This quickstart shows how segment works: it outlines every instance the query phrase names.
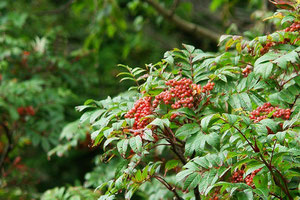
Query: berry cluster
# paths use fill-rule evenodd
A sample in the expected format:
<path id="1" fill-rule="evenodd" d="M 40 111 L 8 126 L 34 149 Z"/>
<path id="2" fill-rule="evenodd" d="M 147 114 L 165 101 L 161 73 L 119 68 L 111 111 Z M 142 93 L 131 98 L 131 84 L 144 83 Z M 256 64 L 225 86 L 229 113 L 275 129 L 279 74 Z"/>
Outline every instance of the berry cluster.
<path id="1" fill-rule="evenodd" d="M 254 171 L 250 174 L 245 177 L 245 181 L 247 185 L 252 186 L 250 187 L 254 188 L 253 179 L 256 174 L 260 171 L 261 171 L 262 168 L 261 168 L 259 169 L 258 169 Z"/>
<path id="2" fill-rule="evenodd" d="M 235 172 L 234 172 L 231 178 L 231 182 L 234 183 L 243 182 L 244 181 L 243 176 L 245 172 L 243 171 L 245 170 L 239 170 Z"/>
<path id="3" fill-rule="evenodd" d="M 251 73 L 252 69 L 252 66 L 251 65 L 247 65 L 246 68 L 245 67 L 242 71 L 244 77 L 246 77 L 250 74 L 248 73 Z"/>
<path id="4" fill-rule="evenodd" d="M 300 22 L 294 22 L 291 26 L 283 30 L 286 32 L 290 32 L 299 31 L 300 29 Z"/>
<path id="5" fill-rule="evenodd" d="M 151 97 L 145 97 L 137 101 L 132 109 L 125 114 L 125 118 L 134 118 L 135 120 L 132 129 L 141 129 L 148 125 L 151 121 L 151 119 L 145 117 L 153 113 L 153 110 L 158 107 L 158 105 L 162 102 L 167 105 L 171 105 L 172 109 L 177 109 L 183 107 L 193 108 L 197 103 L 197 101 L 201 101 L 202 97 L 201 93 L 208 94 L 213 88 L 215 84 L 209 81 L 202 89 L 201 85 L 193 84 L 191 79 L 184 78 L 180 80 L 173 79 L 166 82 L 167 89 L 156 96 L 153 102 Z M 176 112 L 171 115 L 171 120 L 174 120 L 178 115 Z"/>
<path id="6" fill-rule="evenodd" d="M 262 55 L 270 51 L 269 50 L 269 49 L 274 46 L 281 44 L 283 44 L 290 43 L 290 39 L 289 38 L 285 38 L 284 40 L 280 42 L 276 42 L 270 41 L 266 43 L 260 51 L 260 52 Z"/>
<path id="7" fill-rule="evenodd" d="M 198 94 L 203 93 L 207 93 L 214 88 L 214 83 L 209 82 L 204 86 L 202 90 L 201 89 L 201 85 L 193 84 L 191 79 L 184 78 L 180 80 L 178 80 L 178 81 L 174 79 L 170 80 L 165 83 L 168 87 L 169 86 L 168 90 L 162 92 L 158 95 L 156 96 L 154 101 L 153 102 L 153 107 L 155 108 L 160 104 L 158 103 L 163 102 L 167 105 L 171 104 L 172 109 L 177 109 L 183 107 L 193 108 L 194 106 L 195 95 Z M 198 97 L 201 101 L 201 96 L 197 95 L 200 97 Z"/>
<path id="8" fill-rule="evenodd" d="M 203 87 L 202 93 L 203 91 L 203 93 L 208 92 L 212 90 L 215 84 L 213 82 L 209 82 L 204 86 Z"/>
<path id="9" fill-rule="evenodd" d="M 274 118 L 281 118 L 286 120 L 290 118 L 291 110 L 289 109 L 279 109 L 281 108 L 271 106 L 271 103 L 267 102 L 268 103 L 264 103 L 263 106 L 258 107 L 257 109 L 252 111 L 250 114 L 250 119 L 254 120 L 254 123 L 256 123 L 264 119 L 266 119 L 269 113 L 274 112 L 272 115 Z"/>
<path id="10" fill-rule="evenodd" d="M 231 178 L 231 182 L 234 183 L 244 182 L 248 185 L 252 187 L 254 187 L 253 183 L 253 179 L 258 172 L 261 171 L 262 168 L 261 168 L 259 169 L 258 169 L 254 171 L 250 174 L 245 177 L 245 179 L 243 179 L 243 176 L 245 172 L 244 170 L 239 170 L 233 173 L 232 177 Z"/>
<path id="11" fill-rule="evenodd" d="M 150 123 L 151 120 L 148 118 L 143 118 L 146 117 L 148 115 L 152 114 L 153 110 L 153 109 L 151 106 L 151 97 L 145 97 L 141 99 L 140 99 L 135 103 L 133 108 L 125 114 L 125 118 L 134 118 L 135 120 L 134 124 L 133 125 L 133 129 L 139 129 L 143 128 Z"/>
<path id="12" fill-rule="evenodd" d="M 22 116 L 28 115 L 33 116 L 35 115 L 35 111 L 33 107 L 31 106 L 27 106 L 29 107 L 19 107 L 17 110 L 17 111 L 21 117 Z"/>

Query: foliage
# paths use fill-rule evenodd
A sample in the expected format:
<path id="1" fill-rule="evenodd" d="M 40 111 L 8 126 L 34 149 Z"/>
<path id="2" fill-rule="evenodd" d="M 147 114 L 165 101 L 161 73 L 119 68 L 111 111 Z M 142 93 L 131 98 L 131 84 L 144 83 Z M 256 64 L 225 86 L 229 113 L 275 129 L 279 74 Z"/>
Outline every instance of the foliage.
<path id="1" fill-rule="evenodd" d="M 60 188 L 56 188 L 49 190 L 42 195 L 41 200 L 66 200 L 89 199 L 94 200 L 92 199 L 97 199 L 97 194 L 95 193 L 94 192 L 82 187 L 72 187 L 64 188 L 66 187 L 62 187 Z"/>
<path id="2" fill-rule="evenodd" d="M 83 106 L 76 107 L 80 111 L 84 111 L 80 121 L 89 123 L 94 130 L 91 134 L 94 146 L 102 146 L 104 150 L 102 157 L 106 162 L 118 157 L 124 160 L 115 169 L 114 178 L 98 186 L 96 190 L 103 191 L 100 200 L 117 198 L 122 196 L 129 199 L 143 190 L 147 196 L 147 182 L 160 182 L 168 191 L 167 195 L 173 196 L 177 199 L 250 199 L 292 199 L 299 195 L 299 113 L 300 105 L 299 96 L 300 90 L 299 27 L 299 3 L 288 3 L 289 10 L 280 9 L 273 17 L 279 19 L 283 27 L 293 27 L 293 29 L 280 30 L 265 36 L 261 36 L 249 41 L 240 36 L 225 35 L 219 39 L 224 51 L 214 54 L 204 52 L 190 45 L 183 45 L 184 50 L 176 49 L 166 52 L 163 60 L 155 64 L 146 65 L 146 69 L 124 67 L 130 72 L 124 72 L 120 75 L 136 82 L 136 95 L 123 95 L 99 101 L 87 100 Z M 161 193 L 159 188 L 156 192 Z"/>
<path id="3" fill-rule="evenodd" d="M 149 0 L 145 1 L 135 0 L 126 1 L 122 0 L 52 1 L 4 0 L 0 2 L 0 152 L 0 199 L 39 199 L 46 188 L 59 187 L 47 192 L 42 197 L 84 199 L 97 198 L 101 192 L 94 193 L 89 188 L 95 188 L 118 175 L 112 170 L 125 166 L 128 159 L 121 158 L 129 153 L 124 151 L 122 155 L 116 154 L 118 147 L 114 150 L 105 151 L 102 157 L 97 156 L 100 151 L 96 144 L 91 144 L 91 135 L 100 146 L 106 141 L 106 149 L 111 149 L 120 138 L 112 138 L 105 140 L 100 137 L 103 131 L 111 131 L 104 128 L 101 132 L 98 127 L 106 122 L 98 119 L 114 112 L 110 106 L 110 101 L 117 105 L 127 102 L 128 106 L 121 111 L 126 113 L 141 96 L 157 96 L 166 87 L 160 80 L 158 85 L 152 85 L 150 75 L 155 78 L 161 65 L 170 69 L 166 62 L 172 65 L 175 53 L 180 54 L 180 50 L 167 53 L 164 61 L 153 68 L 152 64 L 139 68 L 121 65 L 117 70 L 115 66 L 119 63 L 125 63 L 131 66 L 158 60 L 163 52 L 172 47 L 178 47 L 182 43 L 192 43 L 205 50 L 216 50 L 216 39 L 211 39 L 210 35 L 218 35 L 218 31 L 230 34 L 244 32 L 257 21 L 250 21 L 249 15 L 254 12 L 258 14 L 259 18 L 269 16 L 262 4 L 254 0 L 243 1 L 205 0 L 200 3 L 196 1 Z M 157 134 L 152 134 L 148 131 L 145 137 L 158 146 L 150 152 L 149 156 L 143 158 L 145 162 L 154 162 L 156 168 L 159 160 L 166 164 L 165 179 L 171 186 L 176 184 L 175 172 L 179 172 L 183 168 L 179 161 L 164 144 Z M 136 199 L 153 199 L 172 198 L 173 193 L 169 192 L 170 186 L 161 183 L 162 179 L 158 178 L 145 183 L 133 194 Z M 110 100 L 103 101 L 104 108 L 93 113 L 92 100 L 86 101 L 87 105 L 77 109 L 89 111 L 78 120 L 73 122 L 80 114 L 74 111 L 74 107 L 88 98 L 102 99 L 109 95 L 115 96 L 127 88 L 131 91 Z M 174 113 L 169 116 L 171 129 L 177 130 L 176 137 L 184 138 L 195 134 L 199 131 L 198 125 L 188 123 L 180 128 L 173 127 L 172 121 L 180 118 L 181 113 Z M 270 22 L 268 26 L 253 26 L 247 33 L 247 39 L 271 29 Z M 144 149 L 138 136 L 128 141 L 129 147 L 138 152 Z M 160 121 L 152 121 L 152 114 L 149 118 L 137 117 L 147 125 L 151 121 L 153 126 L 168 124 L 167 117 Z M 241 43 L 241 37 L 228 41 L 227 48 L 231 45 Z M 264 52 L 274 48 L 279 44 L 269 43 L 263 49 Z M 205 27 L 210 34 L 205 37 L 197 32 Z M 130 70 L 120 73 L 122 84 L 118 84 L 118 79 L 114 78 L 123 69 Z M 193 140 L 189 139 L 188 155 L 193 151 Z M 192 24 L 201 29 L 185 29 L 183 25 Z M 163 97 L 162 92 L 156 106 L 162 108 Z M 286 17 L 284 27 L 297 16 Z M 249 64 L 244 70 L 245 76 L 253 69 Z M 111 128 L 127 126 L 120 121 Z M 206 54 L 204 58 L 214 58 L 216 54 Z M 206 83 L 201 75 L 196 82 Z M 60 156 L 67 155 L 64 159 L 54 158 L 54 154 Z M 280 22 L 274 18 L 270 20 L 280 26 Z M 203 95 L 190 93 L 189 98 Z M 184 23 L 179 23 L 171 19 L 181 19 Z M 214 82 L 206 86 L 209 91 Z M 166 10 L 173 17 L 165 16 Z M 92 159 L 96 166 L 92 171 Z M 77 187 L 61 186 L 71 184 Z M 125 121 L 131 123 L 129 116 Z M 289 32 L 295 31 L 295 25 Z M 188 112 L 187 108 L 179 112 Z M 117 198 L 122 198 L 122 194 L 118 194 Z M 186 71 L 181 76 L 187 77 Z M 147 94 L 139 94 L 147 90 Z M 210 98 L 208 94 L 203 99 Z M 49 151 L 47 157 L 44 151 Z M 136 82 L 138 86 L 131 86 Z M 142 111 L 143 107 L 136 109 Z M 209 11 L 209 6 L 214 12 Z M 148 79 L 148 84 L 143 83 Z M 123 119 L 123 114 L 118 119 Z M 135 157 L 132 151 L 131 157 Z M 178 101 L 177 106 L 182 104 Z M 86 197 L 85 193 L 91 196 Z"/>

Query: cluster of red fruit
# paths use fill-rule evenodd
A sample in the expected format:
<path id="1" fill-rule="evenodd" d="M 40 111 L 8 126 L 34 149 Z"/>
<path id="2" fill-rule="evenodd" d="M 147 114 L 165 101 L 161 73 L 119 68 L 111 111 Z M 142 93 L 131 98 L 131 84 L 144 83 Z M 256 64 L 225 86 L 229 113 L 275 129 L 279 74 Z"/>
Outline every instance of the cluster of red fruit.
<path id="1" fill-rule="evenodd" d="M 258 169 L 254 171 L 250 174 L 245 177 L 245 180 L 246 184 L 254 188 L 253 179 L 258 172 L 261 171 L 262 168 Z"/>
<path id="2" fill-rule="evenodd" d="M 245 172 L 244 170 L 238 170 L 235 172 L 233 174 L 231 178 L 231 182 L 234 183 L 244 182 L 248 185 L 252 187 L 254 187 L 253 183 L 253 179 L 255 176 L 262 168 L 258 169 L 254 171 L 250 174 L 245 177 L 245 178 L 244 180 L 243 176 Z"/>
<path id="3" fill-rule="evenodd" d="M 266 43 L 260 51 L 260 52 L 262 55 L 270 51 L 268 50 L 273 46 L 275 46 L 281 44 L 285 44 L 290 43 L 290 39 L 289 38 L 285 38 L 283 41 L 277 42 L 270 41 Z"/>
<path id="4" fill-rule="evenodd" d="M 158 107 L 158 105 L 162 102 L 167 105 L 171 105 L 172 109 L 177 109 L 183 107 L 193 108 L 196 102 L 202 99 L 201 93 L 208 94 L 213 88 L 215 84 L 209 81 L 201 90 L 201 85 L 193 84 L 191 79 L 184 78 L 180 80 L 173 79 L 166 82 L 166 86 L 170 86 L 166 90 L 157 95 L 151 104 L 152 97 L 145 97 L 137 101 L 132 109 L 125 114 L 125 118 L 134 118 L 135 122 L 132 129 L 141 129 L 148 125 L 151 121 L 151 119 L 145 117 L 153 113 L 153 110 Z M 171 115 L 171 119 L 174 119 L 179 115 L 175 113 Z"/>
<path id="5" fill-rule="evenodd" d="M 258 107 L 257 109 L 252 111 L 250 114 L 250 119 L 254 120 L 254 123 L 256 123 L 264 119 L 266 119 L 269 113 L 274 112 L 272 115 L 274 118 L 281 118 L 286 120 L 290 118 L 291 110 L 289 109 L 279 109 L 281 108 L 271 106 L 271 103 L 267 102 L 268 103 L 264 103 L 263 106 Z"/>
<path id="6" fill-rule="evenodd" d="M 134 124 L 133 125 L 133 129 L 139 129 L 143 128 L 150 123 L 151 120 L 148 118 L 143 118 L 153 113 L 153 109 L 151 106 L 151 97 L 145 97 L 141 99 L 140 99 L 135 103 L 133 108 L 125 114 L 125 118 L 134 118 L 135 120 Z"/>
<path id="7" fill-rule="evenodd" d="M 243 182 L 244 181 L 243 176 L 245 172 L 243 171 L 245 170 L 236 170 L 238 171 L 234 172 L 231 178 L 231 182 L 234 183 Z"/>
<path id="8" fill-rule="evenodd" d="M 153 107 L 156 108 L 162 100 L 166 105 L 171 104 L 172 109 L 177 109 L 183 107 L 193 108 L 194 106 L 194 99 L 195 101 L 194 95 L 202 93 L 206 93 L 213 89 L 214 85 L 215 84 L 210 82 L 206 84 L 208 85 L 203 86 L 203 88 L 201 91 L 201 85 L 193 84 L 191 79 L 183 78 L 183 79 L 176 81 L 178 80 L 173 79 L 166 82 L 165 84 L 171 87 L 167 90 L 160 93 L 160 94 L 156 96 L 154 101 L 153 102 Z M 198 95 L 198 99 L 200 98 L 201 101 L 201 96 Z"/>
<path id="9" fill-rule="evenodd" d="M 27 106 L 29 107 L 19 107 L 17 110 L 17 111 L 21 117 L 22 116 L 28 115 L 33 116 L 35 115 L 35 111 L 33 107 L 31 106 Z"/>
<path id="10" fill-rule="evenodd" d="M 294 22 L 291 26 L 283 30 L 286 32 L 290 32 L 299 31 L 300 29 L 300 22 Z"/>
<path id="11" fill-rule="evenodd" d="M 251 74 L 252 68 L 252 66 L 251 65 L 247 65 L 246 68 L 245 67 L 242 71 L 244 77 L 247 77 L 250 72 Z"/>

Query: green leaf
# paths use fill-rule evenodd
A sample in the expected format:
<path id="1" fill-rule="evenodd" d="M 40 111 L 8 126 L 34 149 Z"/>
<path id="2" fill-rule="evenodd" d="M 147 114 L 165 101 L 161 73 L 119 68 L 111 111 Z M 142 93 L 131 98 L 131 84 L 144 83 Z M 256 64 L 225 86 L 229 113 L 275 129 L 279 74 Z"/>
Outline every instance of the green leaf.
<path id="1" fill-rule="evenodd" d="M 190 174 L 186 179 L 184 183 L 184 185 L 183 189 L 185 190 L 189 188 L 190 189 L 194 189 L 199 183 L 201 178 L 200 173 L 199 175 L 196 171 L 195 173 Z"/>
<path id="2" fill-rule="evenodd" d="M 177 130 L 175 134 L 175 136 L 179 137 L 183 136 L 187 137 L 192 135 L 200 131 L 200 126 L 198 124 L 194 123 L 192 124 L 185 124 L 179 128 Z"/>
<path id="3" fill-rule="evenodd" d="M 141 170 L 138 170 L 135 176 L 135 179 L 139 182 L 143 181 L 143 178 Z"/>
<path id="4" fill-rule="evenodd" d="M 131 138 L 130 138 L 129 142 L 130 146 L 131 147 L 133 151 L 137 153 L 142 151 L 142 140 L 140 136 L 139 135 Z"/>
<path id="5" fill-rule="evenodd" d="M 275 134 L 277 132 L 278 124 L 271 119 L 264 119 L 259 122 L 267 127 L 269 127 Z"/>
<path id="6" fill-rule="evenodd" d="M 187 156 L 191 156 L 196 150 L 196 153 L 202 152 L 204 147 L 205 141 L 203 139 L 203 133 L 200 132 L 200 133 L 192 135 L 191 137 L 188 137 L 185 145 L 185 155 Z"/>
<path id="7" fill-rule="evenodd" d="M 239 95 L 241 107 L 245 108 L 246 110 L 251 111 L 252 109 L 252 105 L 251 100 L 248 94 L 246 93 L 240 93 Z"/>
<path id="8" fill-rule="evenodd" d="M 165 166 L 166 171 L 167 170 L 170 170 L 176 167 L 177 167 L 180 162 L 177 160 L 171 160 L 167 162 Z"/>
<path id="9" fill-rule="evenodd" d="M 231 114 L 224 113 L 223 115 L 226 120 L 227 118 L 227 122 L 228 121 L 230 125 L 234 125 L 234 123 L 238 120 L 239 116 Z"/>
<path id="10" fill-rule="evenodd" d="M 212 119 L 216 118 L 220 116 L 219 114 L 211 114 L 211 115 L 204 117 L 201 121 L 201 127 L 204 132 L 208 132 L 208 127 Z"/>
<path id="11" fill-rule="evenodd" d="M 204 140 L 210 145 L 213 147 L 214 147 L 219 150 L 220 148 L 220 135 L 214 132 L 212 133 L 211 133 L 207 135 L 205 135 L 205 139 L 202 140 Z"/>
<path id="12" fill-rule="evenodd" d="M 144 140 L 151 141 L 155 141 L 154 137 L 152 135 L 152 130 L 151 129 L 147 129 L 144 131 L 143 138 Z"/>
<path id="13" fill-rule="evenodd" d="M 125 153 L 126 153 L 129 141 L 128 139 L 124 139 L 122 140 L 117 143 L 117 148 L 119 152 L 121 155 L 125 155 Z"/>
<path id="14" fill-rule="evenodd" d="M 195 49 L 195 47 L 191 45 L 183 44 L 182 44 L 185 49 L 187 49 L 189 53 L 193 53 Z"/>
<path id="15" fill-rule="evenodd" d="M 253 181 L 255 185 L 256 188 L 259 188 L 268 190 L 268 176 L 265 174 L 258 174 L 254 176 Z"/>
<path id="16" fill-rule="evenodd" d="M 91 124 L 95 122 L 96 119 L 102 115 L 105 111 L 104 109 L 102 109 L 95 111 L 90 117 L 90 122 Z"/>
<path id="17" fill-rule="evenodd" d="M 295 96 L 292 94 L 287 90 L 284 90 L 280 91 L 278 95 L 279 95 L 280 99 L 281 99 L 285 102 L 290 103 L 288 104 L 293 104 L 295 99 Z"/>
<path id="18" fill-rule="evenodd" d="M 254 68 L 254 72 L 256 75 L 263 76 L 261 77 L 265 79 L 269 77 L 271 73 L 273 68 L 273 64 L 270 62 L 265 62 L 267 63 L 262 63 L 255 66 Z"/>
<path id="19" fill-rule="evenodd" d="M 295 63 L 299 58 L 299 56 L 297 52 L 296 51 L 292 51 L 288 53 L 287 54 L 280 57 L 273 61 L 278 64 L 277 65 L 283 69 L 286 69 L 287 68 L 287 64 L 288 62 Z"/>
<path id="20" fill-rule="evenodd" d="M 103 147 L 104 151 L 106 147 L 106 146 L 110 144 L 112 141 L 119 140 L 119 138 L 115 137 L 111 137 L 113 138 L 109 138 L 104 142 Z"/>
<path id="21" fill-rule="evenodd" d="M 198 53 L 193 59 L 192 61 L 193 63 L 201 60 L 206 58 L 211 57 L 214 55 L 210 53 Z"/>
<path id="22" fill-rule="evenodd" d="M 278 54 L 273 52 L 268 52 L 270 53 L 267 53 L 259 58 L 255 61 L 254 66 L 255 67 L 258 65 L 267 61 L 271 61 L 276 59 L 277 57 L 278 59 Z"/>
<path id="23" fill-rule="evenodd" d="M 156 118 L 156 119 L 152 121 L 149 125 L 154 125 L 158 126 L 163 129 L 165 125 L 166 126 L 169 127 L 170 125 L 170 121 L 167 119 L 162 119 Z"/>
<path id="24" fill-rule="evenodd" d="M 229 99 L 229 103 L 234 109 L 238 109 L 241 108 L 241 104 L 240 99 L 238 95 L 239 94 L 233 94 L 231 95 L 230 95 Z"/>
<path id="25" fill-rule="evenodd" d="M 88 120 L 91 116 L 93 112 L 86 112 L 81 116 L 79 121 L 81 122 L 79 123 L 83 123 Z"/>
<path id="26" fill-rule="evenodd" d="M 185 177 L 193 173 L 195 171 L 188 169 L 186 170 L 180 171 L 176 176 L 176 180 L 177 182 L 181 182 Z"/>

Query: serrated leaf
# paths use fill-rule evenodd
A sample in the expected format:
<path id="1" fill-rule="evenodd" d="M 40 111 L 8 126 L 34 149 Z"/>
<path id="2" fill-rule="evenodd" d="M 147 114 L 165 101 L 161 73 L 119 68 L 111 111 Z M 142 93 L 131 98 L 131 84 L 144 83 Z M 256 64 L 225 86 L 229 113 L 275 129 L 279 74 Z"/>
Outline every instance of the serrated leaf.
<path id="1" fill-rule="evenodd" d="M 193 189 L 199 184 L 201 176 L 197 172 L 193 172 L 195 173 L 190 174 L 186 179 L 184 183 L 184 185 L 183 189 L 185 190 L 189 188 L 189 189 Z"/>
<path id="2" fill-rule="evenodd" d="M 170 170 L 176 167 L 177 167 L 180 162 L 177 160 L 171 160 L 167 162 L 165 166 L 166 171 L 167 170 Z"/>
<path id="3" fill-rule="evenodd" d="M 137 153 L 142 151 L 142 140 L 140 136 L 137 136 L 130 138 L 129 142 L 130 146 L 131 147 L 133 151 Z"/>
<path id="4" fill-rule="evenodd" d="M 198 124 L 194 123 L 192 124 L 185 124 L 179 128 L 177 130 L 175 134 L 175 136 L 179 137 L 183 136 L 187 137 L 192 135 L 200 131 L 200 126 Z"/>

